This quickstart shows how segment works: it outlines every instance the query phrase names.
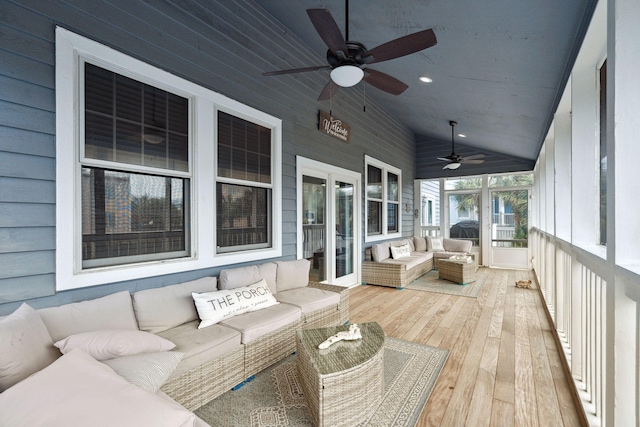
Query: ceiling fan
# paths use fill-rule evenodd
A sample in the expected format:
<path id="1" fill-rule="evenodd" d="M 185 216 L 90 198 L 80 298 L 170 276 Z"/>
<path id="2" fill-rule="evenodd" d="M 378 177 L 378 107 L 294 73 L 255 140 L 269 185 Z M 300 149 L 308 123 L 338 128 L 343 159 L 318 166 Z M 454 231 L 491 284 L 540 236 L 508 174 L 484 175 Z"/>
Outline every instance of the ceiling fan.
<path id="1" fill-rule="evenodd" d="M 454 170 L 458 168 L 463 164 L 480 164 L 484 162 L 483 158 L 486 156 L 483 154 L 478 154 L 470 156 L 463 157 L 455 153 L 454 146 L 454 129 L 458 122 L 453 121 L 449 121 L 451 128 L 452 132 L 451 141 L 452 147 L 452 151 L 450 155 L 445 157 L 438 157 L 438 160 L 447 161 L 448 163 L 442 169 L 447 169 Z"/>
<path id="2" fill-rule="evenodd" d="M 264 72 L 263 76 L 271 76 L 314 71 L 324 69 L 331 69 L 331 78 L 320 94 L 318 100 L 326 100 L 331 98 L 340 87 L 352 87 L 362 80 L 379 89 L 394 95 L 399 95 L 407 89 L 408 85 L 389 75 L 366 67 L 370 64 L 382 62 L 411 54 L 433 46 L 438 42 L 432 29 L 425 30 L 395 39 L 369 50 L 361 43 L 349 40 L 348 27 L 348 0 L 346 0 L 346 39 L 342 34 L 338 26 L 328 10 L 324 9 L 308 9 L 307 13 L 317 32 L 328 47 L 327 56 L 328 65 Z"/>

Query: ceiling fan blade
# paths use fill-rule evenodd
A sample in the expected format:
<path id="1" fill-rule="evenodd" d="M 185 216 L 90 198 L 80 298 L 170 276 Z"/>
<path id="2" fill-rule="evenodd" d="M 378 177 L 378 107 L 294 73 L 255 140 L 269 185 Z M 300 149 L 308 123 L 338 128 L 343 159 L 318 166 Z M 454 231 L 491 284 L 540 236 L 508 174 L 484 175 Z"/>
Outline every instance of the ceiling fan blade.
<path id="1" fill-rule="evenodd" d="M 372 49 L 363 55 L 363 60 L 367 63 L 375 63 L 389 60 L 408 55 L 425 49 L 434 46 L 437 42 L 435 34 L 432 29 L 422 31 L 407 35 L 383 44 Z"/>
<path id="2" fill-rule="evenodd" d="M 451 161 L 454 159 L 451 157 L 439 157 L 436 159 L 443 161 Z"/>
<path id="3" fill-rule="evenodd" d="M 470 160 L 466 158 L 464 158 L 460 160 L 460 163 L 469 164 L 479 164 L 484 163 L 484 160 L 478 159 L 472 159 Z"/>
<path id="4" fill-rule="evenodd" d="M 322 101 L 330 99 L 337 92 L 340 87 L 340 86 L 333 82 L 333 80 L 329 80 L 327 84 L 323 89 L 318 98 L 319 101 Z"/>
<path id="5" fill-rule="evenodd" d="M 302 68 L 289 69 L 272 71 L 263 73 L 263 76 L 271 76 L 289 74 L 307 72 L 319 70 L 324 69 L 330 69 L 330 66 L 326 65 L 327 66 L 318 66 Z"/>
<path id="6" fill-rule="evenodd" d="M 365 76 L 363 80 L 377 88 L 393 95 L 398 95 L 405 91 L 408 87 L 408 85 L 389 75 L 372 69 L 365 69 Z"/>
<path id="7" fill-rule="evenodd" d="M 335 20 L 327 9 L 308 9 L 307 13 L 316 30 L 329 49 L 339 57 L 343 56 L 348 58 L 349 54 L 346 42 Z M 342 51 L 342 55 L 338 53 Z"/>
<path id="8" fill-rule="evenodd" d="M 466 160 L 464 161 L 468 160 L 472 160 L 484 158 L 486 156 L 483 154 L 474 154 L 476 155 L 466 156 L 462 159 Z"/>

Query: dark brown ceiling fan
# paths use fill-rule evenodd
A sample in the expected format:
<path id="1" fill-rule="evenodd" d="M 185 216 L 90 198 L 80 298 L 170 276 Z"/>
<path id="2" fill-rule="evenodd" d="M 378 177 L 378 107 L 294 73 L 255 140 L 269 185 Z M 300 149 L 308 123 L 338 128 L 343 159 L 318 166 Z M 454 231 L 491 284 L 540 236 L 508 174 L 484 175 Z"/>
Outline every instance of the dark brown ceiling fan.
<path id="1" fill-rule="evenodd" d="M 348 26 L 348 0 L 346 0 L 346 39 L 342 34 L 338 26 L 328 10 L 324 9 L 308 9 L 307 13 L 317 32 L 328 47 L 327 56 L 328 65 L 272 71 L 263 73 L 264 76 L 272 76 L 313 71 L 324 69 L 331 69 L 331 78 L 320 94 L 318 100 L 326 100 L 332 97 L 340 87 L 351 87 L 363 80 L 379 89 L 394 95 L 399 95 L 407 89 L 408 85 L 389 75 L 365 66 L 401 57 L 435 46 L 437 42 L 435 34 L 432 29 L 425 30 L 395 39 L 369 50 L 361 43 L 354 41 L 349 41 Z"/>
<path id="2" fill-rule="evenodd" d="M 451 147 L 452 151 L 450 155 L 445 157 L 439 157 L 436 159 L 449 162 L 442 169 L 449 169 L 453 170 L 459 168 L 463 164 L 480 164 L 484 162 L 483 158 L 486 156 L 483 154 L 478 154 L 470 156 L 463 157 L 455 153 L 454 144 L 454 129 L 458 122 L 453 121 L 449 121 L 451 128 Z"/>

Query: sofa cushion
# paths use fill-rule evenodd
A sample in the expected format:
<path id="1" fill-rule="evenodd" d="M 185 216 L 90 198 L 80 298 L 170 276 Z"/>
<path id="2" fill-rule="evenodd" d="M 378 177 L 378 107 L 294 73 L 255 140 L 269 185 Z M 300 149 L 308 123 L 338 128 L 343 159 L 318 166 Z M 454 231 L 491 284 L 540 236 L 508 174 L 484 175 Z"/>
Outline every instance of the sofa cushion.
<path id="1" fill-rule="evenodd" d="M 220 324 L 234 329 L 240 332 L 242 343 L 246 344 L 289 324 L 301 318 L 301 308 L 287 304 L 278 304 L 280 305 L 271 306 L 260 310 L 247 313 L 224 320 Z"/>
<path id="2" fill-rule="evenodd" d="M 223 270 L 220 273 L 218 281 L 218 289 L 223 290 L 234 289 L 234 288 L 247 286 L 255 283 L 264 278 L 274 296 L 277 292 L 276 280 L 277 270 L 277 265 L 273 262 L 268 262 L 262 264 Z"/>
<path id="3" fill-rule="evenodd" d="M 164 399 L 130 383 L 118 375 L 109 367 L 99 362 L 80 350 L 74 350 L 58 359 L 49 366 L 0 394 L 0 425 L 16 427 L 51 426 L 80 427 L 110 427 L 114 426 L 131 427 L 145 426 L 164 427 L 180 427 L 193 426 L 195 422 L 195 415 L 176 403 Z"/>
<path id="4" fill-rule="evenodd" d="M 262 279 L 256 283 L 249 286 L 200 294 L 196 293 L 192 294 L 198 314 L 201 320 L 199 328 L 204 328 L 220 322 L 220 321 L 240 314 L 265 308 L 278 303 L 272 294 L 264 279 Z"/>
<path id="5" fill-rule="evenodd" d="M 372 245 L 371 249 L 372 257 L 373 261 L 380 262 L 390 258 L 391 254 L 390 253 L 390 242 L 383 242 Z"/>
<path id="6" fill-rule="evenodd" d="M 39 314 L 47 328 L 54 342 L 75 334 L 89 331 L 113 329 L 120 329 L 137 330 L 138 328 L 133 310 L 131 297 L 128 291 L 122 291 L 99 298 L 91 300 L 38 310 Z"/>
<path id="7" fill-rule="evenodd" d="M 218 325 L 213 325 L 202 329 L 198 329 L 199 321 L 193 321 L 159 333 L 158 335 L 176 344 L 175 350 L 184 353 L 184 357 L 169 379 L 175 378 L 190 370 L 199 366 L 217 357 L 222 356 L 238 349 L 241 347 L 241 336 L 239 332 L 230 328 Z"/>
<path id="8" fill-rule="evenodd" d="M 428 251 L 437 252 L 444 251 L 444 248 L 442 242 L 442 238 L 428 237 L 427 238 L 427 243 Z"/>
<path id="9" fill-rule="evenodd" d="M 53 341 L 46 327 L 37 312 L 24 302 L 17 310 L 0 321 L 0 392 L 5 390 L 52 363 L 60 356 L 60 352 L 53 346 Z"/>
<path id="10" fill-rule="evenodd" d="M 72 335 L 54 344 L 64 355 L 74 349 L 79 348 L 97 360 L 102 360 L 148 352 L 167 351 L 174 348 L 175 344 L 170 341 L 151 333 L 137 330 L 101 330 L 97 331 L 90 331 Z"/>
<path id="11" fill-rule="evenodd" d="M 469 253 L 471 249 L 472 245 L 472 241 L 468 240 L 452 239 L 444 238 L 442 242 L 443 242 L 443 246 L 444 250 L 448 252 Z"/>
<path id="12" fill-rule="evenodd" d="M 413 257 L 419 257 L 426 261 L 434 258 L 434 252 L 412 252 L 410 255 Z"/>
<path id="13" fill-rule="evenodd" d="M 390 246 L 391 254 L 393 259 L 398 259 L 406 257 L 410 255 L 412 251 L 410 246 L 407 244 L 399 246 Z"/>
<path id="14" fill-rule="evenodd" d="M 196 310 L 192 296 L 192 292 L 200 293 L 213 291 L 217 290 L 217 279 L 213 277 L 205 277 L 196 280 L 178 284 L 136 292 L 132 295 L 133 305 L 139 328 L 148 332 L 157 333 L 194 320 L 198 320 L 198 314 Z"/>
<path id="15" fill-rule="evenodd" d="M 136 385 L 152 393 L 156 393 L 167 380 L 176 368 L 184 356 L 184 353 L 173 351 L 157 352 L 145 353 L 115 358 L 102 361 L 119 375 L 131 383 Z"/>
<path id="16" fill-rule="evenodd" d="M 415 250 L 415 252 L 420 252 L 427 251 L 427 242 L 425 237 L 416 236 L 415 235 L 413 239 Z"/>
<path id="17" fill-rule="evenodd" d="M 332 306 L 337 306 L 340 301 L 340 293 L 330 291 L 307 287 L 288 290 L 278 293 L 276 297 L 278 301 L 296 306 L 300 308 L 304 314 L 310 313 L 320 309 Z"/>
<path id="18" fill-rule="evenodd" d="M 276 262 L 277 267 L 276 280 L 277 293 L 296 288 L 306 287 L 309 281 L 310 261 L 305 258 L 293 261 L 280 261 Z"/>
<path id="19" fill-rule="evenodd" d="M 409 270 L 425 262 L 425 258 L 421 256 L 410 256 L 399 259 L 388 259 L 383 261 L 383 263 L 395 264 L 404 265 L 406 266 L 406 270 Z"/>

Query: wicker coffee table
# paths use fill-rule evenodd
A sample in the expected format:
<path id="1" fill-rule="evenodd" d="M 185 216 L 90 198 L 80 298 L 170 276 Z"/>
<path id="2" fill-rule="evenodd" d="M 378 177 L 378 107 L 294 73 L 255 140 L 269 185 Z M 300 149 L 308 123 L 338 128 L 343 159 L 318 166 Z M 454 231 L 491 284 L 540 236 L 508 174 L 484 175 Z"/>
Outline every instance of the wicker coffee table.
<path id="1" fill-rule="evenodd" d="M 296 339 L 297 349 L 296 366 L 301 387 L 316 426 L 354 426 L 369 419 L 382 400 L 384 384 L 383 361 L 385 333 L 376 322 L 358 324 L 363 338 L 353 341 L 340 341 L 323 350 L 318 350 L 318 345 L 329 337 L 340 331 L 347 331 L 349 326 L 342 326 L 326 328 L 298 330 Z"/>
<path id="2" fill-rule="evenodd" d="M 462 285 L 473 282 L 477 279 L 477 274 L 478 266 L 474 256 L 471 257 L 472 262 L 450 259 L 436 259 L 436 268 L 438 268 L 439 274 L 439 278 L 451 281 L 456 282 Z"/>

